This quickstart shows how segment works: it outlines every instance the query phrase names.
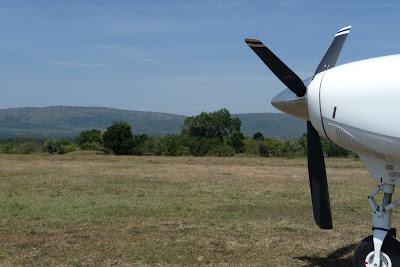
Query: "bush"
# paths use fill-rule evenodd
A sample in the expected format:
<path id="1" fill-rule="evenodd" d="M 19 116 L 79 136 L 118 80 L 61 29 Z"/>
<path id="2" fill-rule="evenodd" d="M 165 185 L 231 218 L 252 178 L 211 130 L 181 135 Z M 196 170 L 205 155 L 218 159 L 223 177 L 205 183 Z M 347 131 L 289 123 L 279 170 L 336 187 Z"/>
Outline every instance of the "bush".
<path id="1" fill-rule="evenodd" d="M 235 149 L 225 144 L 222 144 L 218 146 L 211 149 L 207 154 L 207 155 L 218 156 L 233 156 L 235 153 Z"/>
<path id="2" fill-rule="evenodd" d="M 164 155 L 171 156 L 177 156 L 190 155 L 190 151 L 188 147 L 183 144 L 183 139 L 182 135 L 172 134 L 170 134 L 166 136 L 160 139 L 160 140 L 163 144 L 165 149 L 164 151 Z"/>
<path id="3" fill-rule="evenodd" d="M 138 155 L 148 155 L 146 156 L 154 155 L 158 155 L 156 156 L 162 155 L 165 149 L 164 145 L 163 144 L 160 140 L 151 137 L 149 138 L 148 138 L 143 142 L 136 146 L 135 146 L 134 150 L 138 152 Z"/>
<path id="4" fill-rule="evenodd" d="M 284 149 L 284 145 L 282 140 L 278 138 L 276 139 L 270 138 L 266 138 L 263 143 L 262 141 L 259 145 L 259 152 L 260 156 L 269 157 L 281 157 L 283 154 Z"/>
<path id="5" fill-rule="evenodd" d="M 19 144 L 16 148 L 15 152 L 18 154 L 28 154 L 37 153 L 41 151 L 41 147 L 38 143 L 34 142 L 27 142 L 25 143 Z"/>
<path id="6" fill-rule="evenodd" d="M 260 151 L 259 146 L 262 141 L 257 140 L 248 138 L 245 138 L 243 141 L 244 144 L 243 149 L 244 153 L 250 155 L 260 155 Z"/>
<path id="7" fill-rule="evenodd" d="M 43 151 L 52 154 L 64 154 L 65 150 L 64 144 L 68 142 L 69 143 L 68 141 L 63 140 L 56 138 L 52 138 L 47 140 L 46 140 L 42 148 Z"/>
<path id="8" fill-rule="evenodd" d="M 354 153 L 339 146 L 327 139 L 328 138 L 321 137 L 321 143 L 324 153 L 328 157 L 349 157 L 350 155 L 354 155 Z"/>
<path id="9" fill-rule="evenodd" d="M 1 146 L 1 153 L 8 154 L 12 154 L 13 152 L 14 147 L 12 143 L 8 143 Z"/>
<path id="10" fill-rule="evenodd" d="M 183 143 L 189 150 L 191 155 L 198 156 L 204 156 L 214 148 L 215 148 L 223 144 L 223 140 L 217 137 L 214 138 L 200 137 L 184 134 L 183 137 Z"/>
<path id="11" fill-rule="evenodd" d="M 91 129 L 93 130 L 84 131 L 78 136 L 76 140 L 79 146 L 82 150 L 100 150 L 102 141 L 101 138 L 101 134 L 100 130 L 95 129 Z"/>
<path id="12" fill-rule="evenodd" d="M 84 143 L 80 145 L 79 146 L 80 149 L 85 150 L 90 150 L 101 151 L 102 147 L 101 144 L 93 142 L 87 142 L 89 143 Z"/>
<path id="13" fill-rule="evenodd" d="M 64 154 L 78 150 L 78 148 L 76 144 L 71 143 L 67 145 L 64 145 Z"/>
<path id="14" fill-rule="evenodd" d="M 5 145 L 0 146 L 0 153 L 11 154 L 28 154 L 37 153 L 41 151 L 41 147 L 38 142 L 29 137 L 16 137 L 16 138 L 8 140 L 8 143 L 4 144 Z"/>
<path id="15" fill-rule="evenodd" d="M 283 142 L 283 155 L 286 157 L 292 158 L 298 155 L 298 154 L 301 150 L 301 147 L 297 139 L 289 138 L 290 139 L 285 139 Z"/>
<path id="16" fill-rule="evenodd" d="M 151 138 L 149 136 L 145 134 L 140 134 L 142 135 L 135 135 L 133 138 L 133 147 L 131 153 L 134 155 L 143 155 L 143 146 L 146 141 Z"/>

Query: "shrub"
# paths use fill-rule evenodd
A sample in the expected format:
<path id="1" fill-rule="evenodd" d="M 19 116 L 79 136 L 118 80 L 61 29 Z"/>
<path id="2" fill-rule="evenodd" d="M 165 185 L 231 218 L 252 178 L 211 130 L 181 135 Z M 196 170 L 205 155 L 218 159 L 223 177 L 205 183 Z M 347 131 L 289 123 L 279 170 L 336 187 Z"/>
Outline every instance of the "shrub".
<path id="1" fill-rule="evenodd" d="M 149 136 L 145 134 L 140 134 L 142 135 L 135 135 L 133 138 L 133 147 L 131 153 L 134 155 L 143 155 L 143 146 L 146 141 L 151 138 Z"/>
<path id="2" fill-rule="evenodd" d="M 327 157 L 347 157 L 351 154 L 353 154 L 352 152 L 341 147 L 332 142 L 326 138 L 322 137 L 321 138 L 321 143 L 323 150 Z"/>
<path id="3" fill-rule="evenodd" d="M 286 157 L 292 158 L 296 156 L 301 151 L 301 147 L 297 139 L 289 138 L 284 140 L 283 141 L 283 155 Z"/>
<path id="4" fill-rule="evenodd" d="M 100 130 L 95 129 L 91 129 L 93 130 L 84 131 L 78 136 L 76 140 L 79 146 L 82 150 L 100 150 L 102 141 L 101 138 L 101 134 Z"/>
<path id="5" fill-rule="evenodd" d="M 101 148 L 101 144 L 93 142 L 86 142 L 88 143 L 84 143 L 80 145 L 79 144 L 79 148 L 83 150 L 91 150 L 100 151 L 102 147 Z"/>
<path id="6" fill-rule="evenodd" d="M 64 145 L 64 154 L 78 150 L 78 148 L 76 144 L 71 143 L 67 145 Z"/>
<path id="7" fill-rule="evenodd" d="M 52 154 L 64 154 L 65 150 L 63 143 L 69 142 L 67 141 L 56 138 L 52 138 L 47 140 L 46 140 L 42 148 L 43 151 Z"/>
<path id="8" fill-rule="evenodd" d="M 165 149 L 165 147 L 161 141 L 157 139 L 153 138 L 149 138 L 143 142 L 140 146 L 140 149 L 141 155 L 158 155 L 156 156 L 162 155 Z"/>
<path id="9" fill-rule="evenodd" d="M 8 143 L 1 146 L 1 153 L 7 154 L 11 154 L 13 151 L 14 145 L 12 143 Z"/>
<path id="10" fill-rule="evenodd" d="M 235 153 L 235 149 L 231 147 L 226 144 L 222 144 L 218 146 L 211 149 L 207 154 L 207 155 L 218 156 L 233 156 Z"/>
<path id="11" fill-rule="evenodd" d="M 16 137 L 16 138 L 8 140 L 9 143 L 3 144 L 5 145 L 0 146 L 0 153 L 11 154 L 28 154 L 37 153 L 41 151 L 41 147 L 38 142 L 29 137 Z"/>
<path id="12" fill-rule="evenodd" d="M 250 155 L 260 155 L 259 144 L 263 142 L 261 141 L 249 138 L 245 138 L 243 141 L 244 144 L 243 149 L 244 153 Z"/>
<path id="13" fill-rule="evenodd" d="M 282 140 L 278 138 L 274 139 L 272 138 L 268 138 L 259 144 L 259 152 L 260 156 L 271 157 L 281 157 L 283 154 L 284 149 L 284 145 Z"/>
<path id="14" fill-rule="evenodd" d="M 18 154 L 28 154 L 37 153 L 41 151 L 41 147 L 38 143 L 34 142 L 27 142 L 25 143 L 19 144 L 16 148 L 15 152 Z"/>
<path id="15" fill-rule="evenodd" d="M 174 134 L 170 134 L 160 139 L 164 146 L 164 155 L 171 156 L 175 156 L 190 155 L 190 151 L 188 147 L 183 144 L 183 139 L 184 139 L 182 135 Z"/>
<path id="16" fill-rule="evenodd" d="M 223 140 L 217 137 L 214 138 L 200 137 L 184 134 L 183 137 L 183 142 L 184 146 L 188 147 L 189 150 L 191 155 L 198 156 L 203 156 L 205 155 L 214 148 L 215 148 L 223 144 Z"/>

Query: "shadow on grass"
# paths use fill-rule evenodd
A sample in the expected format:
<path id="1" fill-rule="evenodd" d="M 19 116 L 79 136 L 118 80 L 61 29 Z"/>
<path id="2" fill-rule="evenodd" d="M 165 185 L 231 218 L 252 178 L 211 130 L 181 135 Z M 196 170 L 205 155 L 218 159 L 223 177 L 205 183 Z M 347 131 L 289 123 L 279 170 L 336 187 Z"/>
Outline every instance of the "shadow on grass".
<path id="1" fill-rule="evenodd" d="M 327 258 L 311 257 L 307 256 L 295 257 L 293 258 L 303 261 L 308 263 L 302 267 L 316 267 L 314 266 L 328 267 L 341 266 L 345 267 L 349 266 L 349 267 L 353 266 L 352 263 L 352 259 L 353 255 L 352 251 L 354 251 L 357 244 L 352 244 L 345 247 L 339 249 L 335 251 L 326 257 Z M 352 253 L 349 255 L 347 254 Z"/>

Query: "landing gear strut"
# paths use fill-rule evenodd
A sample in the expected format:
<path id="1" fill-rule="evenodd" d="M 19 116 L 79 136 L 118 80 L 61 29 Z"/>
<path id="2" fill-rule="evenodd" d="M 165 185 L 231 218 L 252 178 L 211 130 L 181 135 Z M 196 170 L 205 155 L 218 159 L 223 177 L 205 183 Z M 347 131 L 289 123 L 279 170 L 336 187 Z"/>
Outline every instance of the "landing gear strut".
<path id="1" fill-rule="evenodd" d="M 360 242 L 356 248 L 353 259 L 353 266 L 384 267 L 391 267 L 400 266 L 400 242 L 395 239 L 396 235 L 396 230 L 391 227 L 391 223 L 392 209 L 400 205 L 400 199 L 392 203 L 392 196 L 396 185 L 384 184 L 379 186 L 367 197 L 373 210 L 374 235 L 366 238 Z M 378 206 L 374 198 L 374 197 L 381 189 L 384 193 L 382 206 Z"/>

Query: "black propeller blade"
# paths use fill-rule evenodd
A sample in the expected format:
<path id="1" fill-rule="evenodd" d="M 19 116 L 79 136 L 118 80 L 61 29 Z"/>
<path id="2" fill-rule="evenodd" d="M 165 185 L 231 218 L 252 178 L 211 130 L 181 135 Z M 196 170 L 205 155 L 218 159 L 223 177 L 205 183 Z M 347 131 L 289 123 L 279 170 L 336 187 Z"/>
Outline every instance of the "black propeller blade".
<path id="1" fill-rule="evenodd" d="M 342 49 L 343 46 L 346 40 L 352 26 L 348 26 L 338 31 L 329 47 L 317 68 L 315 72 L 315 75 L 321 72 L 334 67 L 335 66 Z"/>
<path id="2" fill-rule="evenodd" d="M 319 135 L 316 129 L 312 125 L 310 121 L 307 121 L 307 143 L 308 165 L 309 177 L 313 210 L 315 222 L 322 229 L 333 229 L 330 203 L 327 179 L 325 166 L 323 153 Z"/>
<path id="3" fill-rule="evenodd" d="M 245 39 L 247 44 L 260 58 L 279 79 L 293 92 L 299 97 L 305 96 L 306 91 L 306 87 L 300 78 L 288 67 L 274 54 L 260 41 L 256 39 Z"/>
<path id="4" fill-rule="evenodd" d="M 317 225 L 322 229 L 333 229 L 332 220 L 330 202 L 324 157 L 319 135 L 316 129 L 312 125 L 310 121 L 307 121 L 307 140 L 308 168 L 311 193 L 314 218 Z M 349 32 L 352 26 L 348 26 L 338 31 L 316 70 L 315 75 L 321 72 L 334 67 L 336 63 Z"/>

